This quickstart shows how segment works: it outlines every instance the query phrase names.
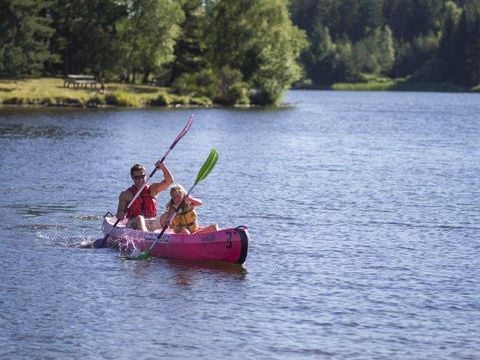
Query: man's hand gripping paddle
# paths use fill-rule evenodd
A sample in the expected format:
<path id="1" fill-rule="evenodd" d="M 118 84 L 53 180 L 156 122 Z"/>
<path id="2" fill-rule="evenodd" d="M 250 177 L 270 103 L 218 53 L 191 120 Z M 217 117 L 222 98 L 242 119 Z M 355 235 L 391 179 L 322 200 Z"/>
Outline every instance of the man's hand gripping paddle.
<path id="1" fill-rule="evenodd" d="M 186 124 L 182 130 L 173 142 L 161 160 L 162 164 L 168 155 L 173 149 L 179 141 L 179 140 L 183 138 L 190 128 L 194 120 L 194 115 L 192 114 L 189 118 Z M 109 237 L 113 231 L 117 226 L 121 219 L 117 219 L 111 230 L 106 234 L 104 238 L 98 239 L 94 241 L 92 247 L 95 248 L 101 248 L 105 246 Z M 129 209 L 133 203 L 141 193 L 146 185 L 149 179 L 154 175 L 157 170 L 156 166 L 154 169 L 145 181 L 143 185 L 136 193 L 130 202 L 129 202 L 125 211 Z"/>
<path id="2" fill-rule="evenodd" d="M 198 173 L 195 181 L 193 185 L 185 196 L 180 204 L 176 209 L 175 212 L 169 220 L 168 218 L 167 224 L 163 227 L 161 231 L 155 240 L 147 251 L 137 256 L 127 256 L 126 259 L 131 260 L 146 260 L 151 256 L 152 250 L 165 232 L 173 218 L 182 206 L 195 187 L 199 182 L 203 180 L 207 177 L 214 167 L 217 161 L 219 156 L 216 150 L 212 149 L 208 157 L 203 164 Z"/>

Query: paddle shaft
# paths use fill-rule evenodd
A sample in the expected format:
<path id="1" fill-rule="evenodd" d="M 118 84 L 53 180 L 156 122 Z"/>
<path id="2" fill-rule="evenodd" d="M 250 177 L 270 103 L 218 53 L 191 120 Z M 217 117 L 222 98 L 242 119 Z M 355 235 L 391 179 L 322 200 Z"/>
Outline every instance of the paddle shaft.
<path id="1" fill-rule="evenodd" d="M 142 258 L 146 258 L 150 256 L 152 250 L 170 225 L 170 223 L 183 205 L 190 194 L 193 190 L 197 183 L 195 183 L 190 189 L 186 195 L 185 195 L 180 204 L 175 210 L 175 211 L 170 217 L 167 221 L 166 225 L 163 226 L 162 230 L 152 244 L 147 252 L 143 254 Z"/>
<path id="2" fill-rule="evenodd" d="M 189 190 L 182 200 L 180 204 L 170 216 L 167 220 L 166 224 L 163 226 L 162 230 L 157 237 L 150 247 L 146 252 L 135 257 L 127 257 L 127 259 L 136 260 L 144 260 L 148 258 L 151 254 L 152 250 L 157 243 L 165 232 L 169 225 L 172 220 L 178 212 L 188 198 L 190 194 L 198 183 L 206 178 L 211 171 L 214 167 L 218 159 L 218 154 L 216 150 L 212 149 L 208 157 L 200 169 L 198 173 L 195 181 L 193 185 Z"/>
<path id="3" fill-rule="evenodd" d="M 168 155 L 171 152 L 178 142 L 186 133 L 190 127 L 192 123 L 194 118 L 193 113 L 188 120 L 187 123 L 184 128 L 177 137 L 171 145 L 165 154 L 160 161 L 162 164 Z M 125 210 L 125 212 L 131 207 L 133 203 L 138 197 L 141 193 L 147 184 L 150 178 L 154 175 L 157 170 L 156 166 L 153 171 L 150 174 L 145 180 L 144 184 L 141 187 L 135 194 L 131 201 L 128 204 Z M 114 226 L 118 223 L 118 219 Z"/>
<path id="4" fill-rule="evenodd" d="M 186 124 L 182 130 L 176 138 L 172 143 L 169 148 L 159 162 L 163 163 L 166 158 L 176 145 L 183 136 L 187 133 L 191 126 L 194 120 L 194 115 L 192 114 L 189 118 Z M 137 191 L 131 201 L 127 205 L 125 212 L 129 209 L 141 193 L 147 184 L 147 183 L 153 176 L 157 170 L 156 166 L 154 169 L 146 179 L 144 183 L 141 188 Z M 98 240 L 94 242 L 94 247 L 103 247 L 111 234 L 118 224 L 122 219 L 117 219 L 112 228 L 102 240 L 97 244 L 95 244 Z"/>

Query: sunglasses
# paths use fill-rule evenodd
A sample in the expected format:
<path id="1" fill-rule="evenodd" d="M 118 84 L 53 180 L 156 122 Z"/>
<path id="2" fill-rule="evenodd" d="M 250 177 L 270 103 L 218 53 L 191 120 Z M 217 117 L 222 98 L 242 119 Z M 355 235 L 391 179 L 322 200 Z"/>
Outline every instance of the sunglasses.
<path id="1" fill-rule="evenodd" d="M 144 173 L 143 175 L 133 176 L 132 177 L 136 180 L 140 180 L 145 178 L 146 176 Z"/>

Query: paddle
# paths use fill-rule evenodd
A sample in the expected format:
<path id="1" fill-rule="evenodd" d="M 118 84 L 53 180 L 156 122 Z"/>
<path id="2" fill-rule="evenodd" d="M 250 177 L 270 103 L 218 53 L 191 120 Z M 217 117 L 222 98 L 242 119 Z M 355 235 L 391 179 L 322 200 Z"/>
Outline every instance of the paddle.
<path id="1" fill-rule="evenodd" d="M 173 142 L 163 157 L 162 156 L 161 162 L 163 163 L 165 159 L 168 155 L 173 149 L 181 138 L 187 133 L 191 126 L 194 120 L 194 115 L 192 114 L 189 118 L 186 124 L 182 130 Z M 93 246 L 95 248 L 101 248 L 105 246 L 109 237 L 118 224 L 122 219 L 118 219 L 114 224 L 112 229 L 108 232 L 104 238 L 98 239 L 94 241 Z M 144 183 L 140 189 L 136 193 L 132 199 L 128 204 L 125 210 L 125 212 L 131 207 L 133 203 L 141 193 L 147 184 L 150 178 L 154 175 L 158 168 L 154 167 L 154 169 L 146 179 Z"/>
<path id="2" fill-rule="evenodd" d="M 198 173 L 195 181 L 193 185 L 185 196 L 180 204 L 176 209 L 174 214 L 168 219 L 167 224 L 163 227 L 161 231 L 155 240 L 147 251 L 137 256 L 126 256 L 126 259 L 131 260 L 144 260 L 148 259 L 151 255 L 152 250 L 156 244 L 161 238 L 165 232 L 169 225 L 171 221 L 185 202 L 185 201 L 198 183 L 206 178 L 214 167 L 217 161 L 219 156 L 216 150 L 212 149 L 208 157 L 200 169 Z"/>

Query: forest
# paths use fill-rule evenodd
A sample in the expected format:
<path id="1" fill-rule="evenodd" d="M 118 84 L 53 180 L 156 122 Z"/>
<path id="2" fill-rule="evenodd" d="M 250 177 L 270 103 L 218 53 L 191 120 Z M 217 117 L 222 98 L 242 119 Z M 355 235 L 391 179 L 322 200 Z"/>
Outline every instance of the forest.
<path id="1" fill-rule="evenodd" d="M 480 84 L 480 0 L 293 0 L 290 8 L 293 23 L 306 32 L 309 46 L 301 54 L 300 61 L 305 71 L 306 78 L 316 85 L 340 82 L 360 82 L 372 77 L 404 78 L 411 82 L 449 83 L 470 87 Z"/>
<path id="2" fill-rule="evenodd" d="M 360 83 L 376 79 L 402 79 L 411 83 L 455 84 L 470 89 L 480 85 L 480 0 L 138 0 L 0 0 L 0 79 L 14 79 L 44 76 L 62 77 L 68 74 L 92 74 L 101 79 L 137 84 L 153 84 L 172 88 L 177 93 L 208 97 L 220 104 L 273 104 L 278 102 L 285 91 L 293 86 L 320 88 L 343 82 Z"/>

